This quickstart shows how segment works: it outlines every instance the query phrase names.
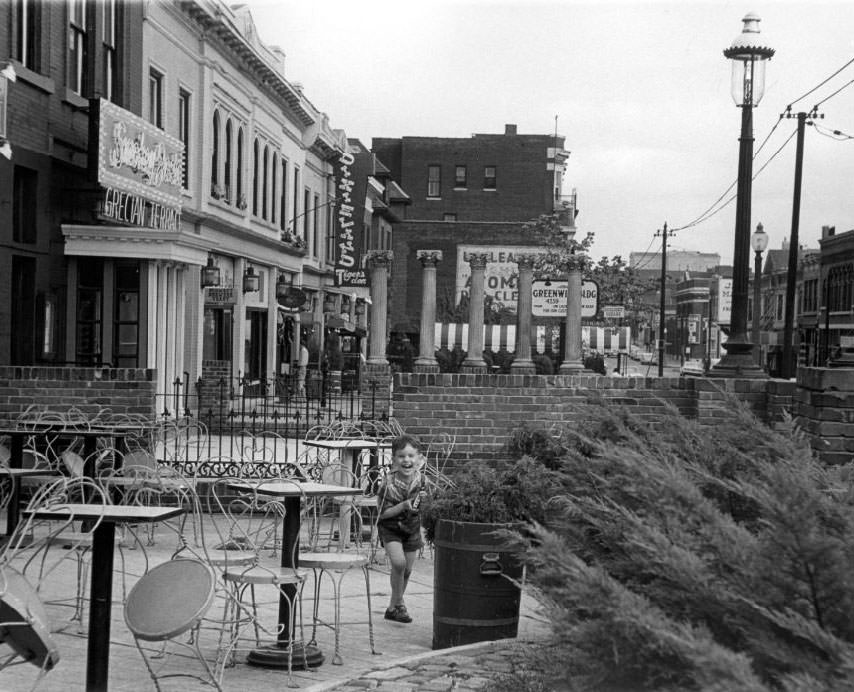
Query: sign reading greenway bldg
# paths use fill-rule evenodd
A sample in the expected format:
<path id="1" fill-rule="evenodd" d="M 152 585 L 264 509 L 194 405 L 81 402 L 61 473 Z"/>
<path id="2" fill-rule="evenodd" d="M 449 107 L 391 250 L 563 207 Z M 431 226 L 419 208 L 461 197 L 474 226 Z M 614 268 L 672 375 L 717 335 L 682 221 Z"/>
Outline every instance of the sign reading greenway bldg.
<path id="1" fill-rule="evenodd" d="M 180 225 L 181 195 L 183 176 L 183 143 L 146 121 L 104 99 L 99 99 L 97 111 L 98 145 L 97 160 L 97 181 L 105 188 L 101 203 L 100 219 L 110 222 L 158 230 L 177 231 Z"/>

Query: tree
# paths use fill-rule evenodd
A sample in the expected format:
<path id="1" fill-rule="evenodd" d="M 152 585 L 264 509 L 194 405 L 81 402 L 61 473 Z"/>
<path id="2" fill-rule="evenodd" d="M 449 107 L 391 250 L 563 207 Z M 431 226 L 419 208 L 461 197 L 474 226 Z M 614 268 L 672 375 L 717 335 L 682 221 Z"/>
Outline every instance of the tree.
<path id="1" fill-rule="evenodd" d="M 571 265 L 579 266 L 585 274 L 590 269 L 590 261 L 588 252 L 593 242 L 594 234 L 589 232 L 581 242 L 577 240 L 560 224 L 560 216 L 556 214 L 544 214 L 532 221 L 524 224 L 523 228 L 525 232 L 539 241 L 540 245 L 546 248 L 545 252 L 539 253 L 534 268 L 536 273 L 539 277 L 559 280 L 565 277 L 567 267 Z"/>

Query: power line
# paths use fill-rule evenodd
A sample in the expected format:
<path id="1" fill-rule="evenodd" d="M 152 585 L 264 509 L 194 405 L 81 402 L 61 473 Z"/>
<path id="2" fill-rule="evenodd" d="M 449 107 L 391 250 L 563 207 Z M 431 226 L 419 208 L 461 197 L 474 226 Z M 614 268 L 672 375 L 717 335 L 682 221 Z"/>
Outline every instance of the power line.
<path id="1" fill-rule="evenodd" d="M 814 122 L 809 122 L 808 124 L 812 125 L 815 129 L 817 133 L 837 141 L 844 141 L 854 139 L 854 136 L 845 133 L 837 129 L 832 129 L 823 127 Z"/>
<path id="2" fill-rule="evenodd" d="M 681 227 L 673 229 L 673 231 L 689 229 L 702 223 L 713 217 L 725 208 L 736 199 L 737 193 L 731 196 L 717 209 L 714 208 L 735 185 L 735 181 L 704 213 L 691 222 Z M 794 137 L 796 133 L 796 128 L 783 143 L 753 175 L 751 180 L 754 180 Z"/>
<path id="3" fill-rule="evenodd" d="M 841 91 L 854 84 L 854 80 L 851 80 L 825 98 L 815 104 L 813 108 L 814 111 L 821 105 L 841 92 Z"/>
<path id="4" fill-rule="evenodd" d="M 673 230 L 684 230 L 696 226 L 715 215 L 732 201 L 734 197 L 729 198 L 719 209 L 713 211 L 717 205 L 732 189 L 737 183 L 737 179 L 701 214 L 693 220 L 686 224 Z M 854 63 L 854 57 L 818 84 L 787 105 L 785 110 L 789 113 L 794 105 L 816 91 Z M 784 115 L 780 116 L 753 155 L 753 160 L 760 153 L 779 125 Z M 821 101 L 817 103 L 813 110 L 826 101 L 833 97 L 852 84 L 854 84 L 854 80 L 851 80 Z M 793 135 L 789 136 L 783 146 L 790 141 Z M 779 152 L 779 149 L 766 164 Z"/>
<path id="5" fill-rule="evenodd" d="M 854 57 L 824 80 L 801 96 L 793 101 L 787 106 L 786 110 L 790 110 L 792 106 L 804 98 L 817 90 L 836 76 L 853 63 L 854 63 Z"/>

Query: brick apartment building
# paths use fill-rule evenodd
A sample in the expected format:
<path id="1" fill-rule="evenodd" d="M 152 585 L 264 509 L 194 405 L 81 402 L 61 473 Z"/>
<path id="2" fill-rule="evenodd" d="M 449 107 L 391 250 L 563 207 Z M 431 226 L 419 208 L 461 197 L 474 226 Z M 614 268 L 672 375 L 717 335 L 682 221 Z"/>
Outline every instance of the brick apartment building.
<path id="1" fill-rule="evenodd" d="M 0 2 L 0 23 L 7 29 L 0 33 L 0 55 L 16 72 L 16 82 L 0 78 L 5 97 L 2 116 L 3 138 L 11 146 L 11 159 L 0 159 L 0 365 L 63 364 L 76 358 L 67 352 L 66 343 L 72 331 L 65 316 L 68 304 L 67 269 L 60 223 L 90 222 L 93 210 L 80 203 L 80 192 L 87 184 L 89 109 L 89 97 L 96 95 L 134 112 L 141 112 L 142 82 L 137 78 L 142 52 L 142 3 Z M 92 322 L 81 328 L 92 331 Z"/>
<path id="2" fill-rule="evenodd" d="M 486 294 L 514 311 L 516 302 L 513 253 L 536 244 L 523 230 L 523 224 L 543 214 L 560 213 L 568 232 L 574 232 L 576 211 L 575 194 L 563 195 L 564 173 L 569 154 L 564 148 L 564 136 L 519 134 L 515 125 L 507 124 L 503 134 L 475 134 L 467 138 L 420 137 L 373 138 L 371 150 L 386 165 L 411 199 L 403 221 L 395 227 L 393 240 L 394 262 L 392 269 L 389 309 L 391 331 L 407 335 L 416 343 L 419 326 L 421 299 L 421 268 L 415 253 L 421 249 L 440 249 L 444 254 L 437 271 L 437 296 L 441 311 L 443 305 L 453 307 L 467 289 L 468 267 L 464 257 L 466 252 L 487 252 L 491 255 L 486 271 Z"/>

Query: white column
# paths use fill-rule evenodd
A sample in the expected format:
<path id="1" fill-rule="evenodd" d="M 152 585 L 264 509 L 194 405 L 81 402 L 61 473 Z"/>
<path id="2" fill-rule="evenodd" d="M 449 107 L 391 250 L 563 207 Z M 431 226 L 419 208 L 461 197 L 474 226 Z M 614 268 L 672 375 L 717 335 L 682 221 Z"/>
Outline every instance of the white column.
<path id="1" fill-rule="evenodd" d="M 581 309 L 581 293 L 582 283 L 581 266 L 578 261 L 572 261 L 567 267 L 567 311 L 565 331 L 565 340 L 564 359 L 559 369 L 560 374 L 574 373 L 585 369 L 582 360 Z"/>
<path id="2" fill-rule="evenodd" d="M 174 324 L 176 332 L 175 353 L 175 368 L 176 376 L 183 379 L 186 368 L 185 359 L 185 352 L 186 334 L 188 326 L 186 311 L 186 274 L 187 270 L 185 265 L 179 265 L 174 268 L 175 274 L 176 298 L 176 311 Z"/>
<path id="3" fill-rule="evenodd" d="M 174 391 L 174 381 L 176 377 L 176 354 L 177 332 L 179 328 L 177 313 L 177 304 L 176 269 L 175 265 L 170 263 L 166 268 L 167 299 L 166 332 L 166 348 L 167 358 L 166 362 L 167 388 L 171 395 Z"/>
<path id="4" fill-rule="evenodd" d="M 157 320 L 156 324 L 155 345 L 157 376 L 157 393 L 162 395 L 168 393 L 167 380 L 167 350 L 165 343 L 167 332 L 167 275 L 166 266 L 162 263 L 157 263 Z"/>
<path id="5" fill-rule="evenodd" d="M 270 386 L 273 386 L 276 369 L 277 318 L 278 316 L 278 305 L 276 297 L 276 278 L 277 271 L 276 267 L 269 267 L 266 272 L 267 285 L 266 288 L 267 320 L 267 345 L 266 372 L 265 376 Z"/>

